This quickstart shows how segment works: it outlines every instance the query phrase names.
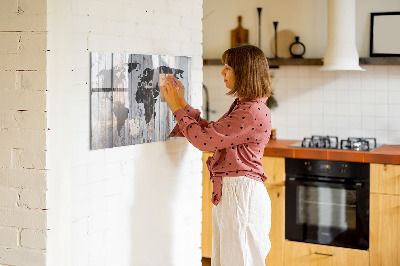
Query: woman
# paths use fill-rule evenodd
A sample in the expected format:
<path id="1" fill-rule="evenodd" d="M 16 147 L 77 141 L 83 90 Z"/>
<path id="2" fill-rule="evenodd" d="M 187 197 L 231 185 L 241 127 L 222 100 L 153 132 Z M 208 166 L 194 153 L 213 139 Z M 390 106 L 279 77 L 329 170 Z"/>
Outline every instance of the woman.
<path id="1" fill-rule="evenodd" d="M 200 111 L 192 108 L 184 99 L 184 89 L 179 80 L 171 77 L 162 89 L 167 103 L 178 123 L 170 137 L 185 136 L 193 146 L 203 151 L 214 151 L 213 157 L 208 158 L 207 164 L 213 184 L 213 190 L 212 201 L 214 205 L 212 217 L 213 223 L 213 238 L 212 265 L 234 266 L 238 265 L 265 265 L 265 259 L 270 249 L 269 235 L 271 219 L 271 203 L 266 189 L 263 183 L 266 179 L 261 162 L 264 149 L 269 140 L 271 127 L 270 111 L 266 105 L 267 97 L 272 94 L 268 64 L 266 58 L 260 49 L 251 45 L 244 45 L 226 50 L 222 56 L 222 61 L 225 65 L 221 72 L 226 86 L 229 90 L 228 95 L 232 95 L 237 97 L 228 111 L 217 122 L 208 122 L 200 117 Z"/>

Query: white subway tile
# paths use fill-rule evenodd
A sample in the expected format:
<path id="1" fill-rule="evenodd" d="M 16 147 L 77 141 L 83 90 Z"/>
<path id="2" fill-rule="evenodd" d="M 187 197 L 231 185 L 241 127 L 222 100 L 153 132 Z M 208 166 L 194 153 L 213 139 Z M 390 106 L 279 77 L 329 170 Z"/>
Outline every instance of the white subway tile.
<path id="1" fill-rule="evenodd" d="M 374 133 L 377 140 L 378 145 L 383 144 L 387 144 L 389 141 L 389 136 L 388 132 L 390 132 L 386 129 L 383 130 L 379 129 L 375 129 L 375 131 Z"/>
<path id="2" fill-rule="evenodd" d="M 296 66 L 286 66 L 285 69 L 286 70 L 285 77 L 298 77 L 298 67 Z"/>
<path id="3" fill-rule="evenodd" d="M 286 80 L 286 85 L 288 89 L 295 90 L 298 88 L 299 88 L 299 84 L 298 79 L 300 78 L 296 77 L 287 77 Z"/>
<path id="4" fill-rule="evenodd" d="M 400 89 L 397 91 L 391 91 L 393 90 L 388 91 L 388 103 L 391 104 L 396 105 L 400 105 Z"/>
<path id="5" fill-rule="evenodd" d="M 299 78 L 301 78 L 305 80 L 309 80 L 309 79 L 311 75 L 311 70 L 312 72 L 311 68 L 306 66 L 307 67 L 300 67 L 299 66 L 298 71 L 297 73 Z"/>
<path id="6" fill-rule="evenodd" d="M 389 138 L 388 143 L 395 144 L 397 144 L 397 146 L 400 142 L 400 131 L 389 131 Z"/>
<path id="7" fill-rule="evenodd" d="M 336 93 L 336 103 L 338 104 L 342 103 L 340 104 L 347 104 L 347 106 L 350 101 L 349 96 L 349 91 L 347 90 L 337 90 Z"/>
<path id="8" fill-rule="evenodd" d="M 362 121 L 360 116 L 349 115 L 348 119 L 349 123 L 349 129 L 361 129 L 362 127 Z"/>
<path id="9" fill-rule="evenodd" d="M 361 72 L 359 71 L 350 71 L 348 74 L 348 78 L 349 78 L 348 82 L 348 86 L 349 90 L 361 90 L 362 88 L 361 83 L 362 85 L 361 78 Z"/>
<path id="10" fill-rule="evenodd" d="M 374 81 L 374 88 L 375 92 L 380 91 L 387 91 L 388 87 L 388 79 L 386 78 L 375 78 Z"/>
<path id="11" fill-rule="evenodd" d="M 388 92 L 386 91 L 377 91 L 375 90 L 374 96 L 374 100 L 375 104 L 387 104 L 388 102 Z"/>
<path id="12" fill-rule="evenodd" d="M 325 78 L 332 79 L 330 78 L 334 79 L 336 74 L 335 75 L 335 71 L 321 71 L 323 74 L 324 80 Z"/>
<path id="13" fill-rule="evenodd" d="M 374 78 L 377 79 L 381 78 L 386 79 L 387 79 L 388 70 L 388 66 L 386 65 L 375 65 L 374 68 Z"/>
<path id="14" fill-rule="evenodd" d="M 391 91 L 398 91 L 400 88 L 400 75 L 396 76 L 389 76 L 388 83 L 388 90 Z"/>
<path id="15" fill-rule="evenodd" d="M 400 131 L 400 117 L 389 117 L 388 122 L 389 126 L 389 130 L 392 131 Z"/>
<path id="16" fill-rule="evenodd" d="M 298 88 L 302 88 L 308 90 L 310 89 L 310 83 L 311 85 L 310 79 L 309 77 L 299 76 L 297 81 L 298 83 Z"/>
<path id="17" fill-rule="evenodd" d="M 349 84 L 348 72 L 344 71 L 341 71 L 337 73 L 336 78 L 336 83 L 335 85 L 337 90 L 348 90 Z"/>
<path id="18" fill-rule="evenodd" d="M 349 130 L 349 132 L 348 136 L 351 137 L 358 137 L 362 136 L 362 129 L 360 128 L 354 128 L 350 127 Z"/>
<path id="19" fill-rule="evenodd" d="M 349 114 L 349 104 L 343 103 L 336 103 L 336 111 L 335 113 L 340 116 L 348 116 Z"/>
<path id="20" fill-rule="evenodd" d="M 389 113 L 388 109 L 389 109 L 387 104 L 375 104 L 374 108 L 375 112 L 375 117 L 388 117 L 388 113 Z"/>
<path id="21" fill-rule="evenodd" d="M 362 111 L 361 115 L 364 117 L 373 117 L 374 115 L 374 105 L 372 104 L 362 104 L 362 108 L 361 112 Z"/>
<path id="22" fill-rule="evenodd" d="M 363 127 L 362 132 L 362 133 L 361 137 L 368 138 L 372 138 L 376 135 L 374 135 L 374 130 L 372 129 L 364 129 Z"/>
<path id="23" fill-rule="evenodd" d="M 364 88 L 361 92 L 361 96 L 362 102 L 363 104 L 367 104 L 374 103 L 374 91 L 372 90 L 364 90 Z"/>
<path id="24" fill-rule="evenodd" d="M 324 116 L 336 115 L 334 114 L 338 113 L 336 111 L 336 104 L 334 103 L 325 103 L 323 106 L 323 112 Z"/>
<path id="25" fill-rule="evenodd" d="M 375 117 L 375 125 L 374 123 L 375 130 L 384 131 L 388 131 L 390 126 L 389 123 L 389 118 L 387 117 Z"/>
<path id="26" fill-rule="evenodd" d="M 339 129 L 348 129 L 349 125 L 348 120 L 349 122 L 348 116 L 344 115 L 337 115 L 336 118 L 336 127 Z"/>
<path id="27" fill-rule="evenodd" d="M 323 120 L 323 129 L 327 132 L 324 134 L 334 134 L 332 133 L 328 133 L 330 132 L 329 130 L 333 129 L 337 130 L 335 129 L 336 121 L 337 117 L 334 115 L 324 115 Z"/>
<path id="28" fill-rule="evenodd" d="M 326 84 L 324 85 L 323 94 L 323 102 L 326 103 L 334 103 L 336 100 L 336 90 L 332 84 Z"/>
<path id="29" fill-rule="evenodd" d="M 373 117 L 369 116 L 362 116 L 362 129 L 365 130 L 373 130 L 375 127 L 375 119 L 374 121 Z"/>
<path id="30" fill-rule="evenodd" d="M 357 104 L 362 102 L 362 90 L 349 90 L 348 93 L 348 98 L 350 103 L 357 103 Z"/>
<path id="31" fill-rule="evenodd" d="M 400 115 L 400 104 L 388 104 L 389 119 L 391 117 L 399 117 Z"/>

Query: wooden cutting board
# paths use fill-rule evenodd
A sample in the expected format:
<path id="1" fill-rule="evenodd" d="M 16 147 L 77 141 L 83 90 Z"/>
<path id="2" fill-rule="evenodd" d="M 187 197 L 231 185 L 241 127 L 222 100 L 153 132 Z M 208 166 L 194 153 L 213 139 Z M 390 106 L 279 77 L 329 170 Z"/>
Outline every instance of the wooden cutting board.
<path id="1" fill-rule="evenodd" d="M 249 37 L 249 31 L 241 26 L 242 17 L 240 16 L 238 16 L 238 27 L 235 29 L 231 31 L 231 48 L 235 47 L 239 44 L 241 44 L 248 43 Z"/>

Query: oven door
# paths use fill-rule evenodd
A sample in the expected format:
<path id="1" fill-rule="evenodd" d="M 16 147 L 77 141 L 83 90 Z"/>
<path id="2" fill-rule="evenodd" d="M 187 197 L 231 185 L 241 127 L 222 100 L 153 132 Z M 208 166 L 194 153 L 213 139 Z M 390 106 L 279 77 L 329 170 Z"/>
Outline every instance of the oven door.
<path id="1" fill-rule="evenodd" d="M 286 203 L 285 212 L 286 218 L 285 229 L 286 239 L 296 241 L 360 249 L 367 250 L 369 245 L 369 187 L 368 183 L 354 183 L 323 181 L 317 179 L 310 181 L 309 178 L 290 177 L 286 177 Z"/>

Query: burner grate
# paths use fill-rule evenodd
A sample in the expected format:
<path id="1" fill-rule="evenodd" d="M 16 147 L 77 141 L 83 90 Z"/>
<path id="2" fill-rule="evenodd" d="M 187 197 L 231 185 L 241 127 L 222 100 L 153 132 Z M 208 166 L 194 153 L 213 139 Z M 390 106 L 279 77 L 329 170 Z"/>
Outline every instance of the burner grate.
<path id="1" fill-rule="evenodd" d="M 345 139 L 341 140 L 341 149 L 349 150 L 364 151 L 368 151 L 372 149 L 375 149 L 377 146 L 376 138 L 347 138 L 349 139 Z"/>
<path id="2" fill-rule="evenodd" d="M 322 136 L 314 135 L 310 138 L 304 138 L 301 145 L 302 147 L 313 148 L 323 148 L 338 149 L 338 137 L 334 136 Z"/>
<path id="3" fill-rule="evenodd" d="M 377 148 L 376 138 L 350 137 L 346 139 L 342 139 L 339 144 L 339 140 L 337 136 L 321 135 L 314 135 L 312 136 L 303 138 L 302 142 L 292 145 L 298 147 L 300 146 L 306 148 L 314 148 L 337 149 L 348 150 L 363 151 L 369 151 Z"/>

